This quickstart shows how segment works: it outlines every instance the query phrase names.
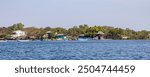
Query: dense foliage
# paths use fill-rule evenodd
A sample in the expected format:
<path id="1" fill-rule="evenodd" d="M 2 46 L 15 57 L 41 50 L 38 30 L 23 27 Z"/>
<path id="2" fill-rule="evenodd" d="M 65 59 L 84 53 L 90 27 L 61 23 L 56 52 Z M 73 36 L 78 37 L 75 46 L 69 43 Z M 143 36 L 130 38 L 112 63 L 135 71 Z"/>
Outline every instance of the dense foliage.
<path id="1" fill-rule="evenodd" d="M 96 33 L 99 33 L 97 32 L 102 31 L 104 33 L 104 37 L 107 39 L 123 39 L 123 37 L 128 37 L 125 39 L 132 39 L 136 40 L 141 39 L 150 39 L 150 31 L 143 30 L 141 31 L 135 31 L 131 29 L 127 28 L 128 29 L 116 28 L 108 26 L 91 26 L 84 24 L 85 25 L 74 26 L 71 28 L 67 29 L 59 27 L 55 28 L 47 27 L 43 28 L 39 28 L 31 27 L 24 28 L 24 25 L 22 23 L 18 23 L 16 24 L 11 25 L 13 26 L 5 27 L 0 27 L 0 39 L 5 38 L 11 35 L 12 31 L 18 30 L 22 30 L 26 32 L 27 36 L 28 37 L 32 37 L 30 36 L 37 38 L 35 39 L 39 39 L 45 35 L 47 31 L 51 31 L 52 33 L 53 38 L 56 34 L 56 33 L 59 34 L 64 34 L 68 36 L 71 36 L 72 38 L 76 38 L 80 35 L 83 34 L 88 37 L 92 37 L 91 38 L 95 37 Z"/>

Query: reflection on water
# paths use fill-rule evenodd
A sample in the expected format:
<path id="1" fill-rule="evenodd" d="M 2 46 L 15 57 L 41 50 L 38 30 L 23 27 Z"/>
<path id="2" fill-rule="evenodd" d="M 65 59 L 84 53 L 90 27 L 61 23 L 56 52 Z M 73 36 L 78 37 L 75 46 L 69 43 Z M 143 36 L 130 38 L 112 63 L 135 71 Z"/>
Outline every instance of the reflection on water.
<path id="1" fill-rule="evenodd" d="M 150 58 L 150 41 L 138 40 L 134 41 L 128 40 L 103 40 L 99 41 L 40 41 L 22 42 L 0 42 L 0 59 L 5 60 L 142 60 L 140 59 L 149 60 Z"/>

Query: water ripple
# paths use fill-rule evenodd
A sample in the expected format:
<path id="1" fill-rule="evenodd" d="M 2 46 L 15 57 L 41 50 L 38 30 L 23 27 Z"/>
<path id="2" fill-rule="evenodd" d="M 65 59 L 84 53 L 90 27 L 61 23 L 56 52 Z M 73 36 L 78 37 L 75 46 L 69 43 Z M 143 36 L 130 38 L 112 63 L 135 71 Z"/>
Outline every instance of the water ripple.
<path id="1" fill-rule="evenodd" d="M 103 40 L 99 41 L 83 41 L 85 42 L 79 41 L 46 41 L 20 42 L 1 42 L 0 45 L 0 59 L 3 60 L 150 60 L 150 41 L 148 40 L 134 40 L 136 41 L 130 40 Z"/>

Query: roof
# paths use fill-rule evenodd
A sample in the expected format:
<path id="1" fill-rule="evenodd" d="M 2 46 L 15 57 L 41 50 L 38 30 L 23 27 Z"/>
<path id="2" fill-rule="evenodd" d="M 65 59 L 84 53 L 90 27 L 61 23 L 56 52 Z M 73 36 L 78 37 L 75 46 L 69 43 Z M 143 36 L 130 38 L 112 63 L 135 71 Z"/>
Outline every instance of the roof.
<path id="1" fill-rule="evenodd" d="M 21 32 L 25 32 L 21 30 L 17 30 L 12 32 L 12 33 Z"/>
<path id="2" fill-rule="evenodd" d="M 101 31 L 100 31 L 96 34 L 105 34 Z"/>
<path id="3" fill-rule="evenodd" d="M 23 32 L 25 31 L 19 30 L 17 30 L 12 32 L 16 32 L 19 31 Z"/>
<path id="4" fill-rule="evenodd" d="M 47 31 L 47 33 L 53 33 L 51 31 Z"/>
<path id="5" fill-rule="evenodd" d="M 80 34 L 79 36 L 86 36 L 84 34 Z"/>
<path id="6" fill-rule="evenodd" d="M 63 36 L 65 34 L 57 34 L 57 36 Z"/>

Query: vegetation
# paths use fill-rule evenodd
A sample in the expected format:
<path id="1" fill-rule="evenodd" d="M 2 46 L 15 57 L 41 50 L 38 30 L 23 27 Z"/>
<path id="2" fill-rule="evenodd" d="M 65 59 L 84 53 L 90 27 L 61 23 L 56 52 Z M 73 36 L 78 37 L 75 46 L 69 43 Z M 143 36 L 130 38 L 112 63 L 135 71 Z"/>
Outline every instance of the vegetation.
<path id="1" fill-rule="evenodd" d="M 22 30 L 26 32 L 27 36 L 27 38 L 31 38 L 38 39 L 44 38 L 43 36 L 48 32 L 46 31 L 51 31 L 52 35 L 53 38 L 56 34 L 64 34 L 68 36 L 71 36 L 72 38 L 76 38 L 80 35 L 83 34 L 88 37 L 92 37 L 91 38 L 95 37 L 97 32 L 102 31 L 104 33 L 104 37 L 107 39 L 124 39 L 125 36 L 127 40 L 128 39 L 131 40 L 146 39 L 150 39 L 150 31 L 143 30 L 141 31 L 135 31 L 131 29 L 127 28 L 128 29 L 116 28 L 108 26 L 91 26 L 84 24 L 85 25 L 74 26 L 71 28 L 67 29 L 59 27 L 55 28 L 47 27 L 43 28 L 39 28 L 31 27 L 24 28 L 24 24 L 20 23 L 16 23 L 18 24 L 13 24 L 12 26 L 6 27 L 0 27 L 0 39 L 3 39 L 11 35 L 12 32 L 16 30 Z"/>

